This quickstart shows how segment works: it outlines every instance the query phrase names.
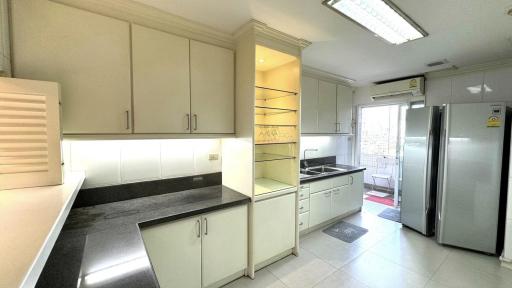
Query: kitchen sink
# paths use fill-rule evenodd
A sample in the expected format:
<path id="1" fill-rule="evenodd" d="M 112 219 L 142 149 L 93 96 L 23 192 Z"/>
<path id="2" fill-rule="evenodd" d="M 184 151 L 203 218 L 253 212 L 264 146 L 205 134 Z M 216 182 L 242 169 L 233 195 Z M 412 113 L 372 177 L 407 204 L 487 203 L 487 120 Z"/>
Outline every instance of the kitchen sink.
<path id="1" fill-rule="evenodd" d="M 335 172 L 340 172 L 347 171 L 346 169 L 330 167 L 326 166 L 318 166 L 320 167 L 315 167 L 303 169 L 302 168 L 300 173 L 304 175 L 321 175 L 330 173 Z"/>

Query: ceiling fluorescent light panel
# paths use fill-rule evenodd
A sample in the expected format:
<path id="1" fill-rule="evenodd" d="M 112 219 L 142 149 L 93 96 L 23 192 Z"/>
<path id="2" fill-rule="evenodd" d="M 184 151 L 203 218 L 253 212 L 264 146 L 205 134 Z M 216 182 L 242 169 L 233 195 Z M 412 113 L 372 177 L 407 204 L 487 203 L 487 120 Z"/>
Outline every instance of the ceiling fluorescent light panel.
<path id="1" fill-rule="evenodd" d="M 380 37 L 393 44 L 400 44 L 427 36 L 428 34 L 415 23 L 388 0 L 325 0 L 323 4 L 355 22 Z"/>

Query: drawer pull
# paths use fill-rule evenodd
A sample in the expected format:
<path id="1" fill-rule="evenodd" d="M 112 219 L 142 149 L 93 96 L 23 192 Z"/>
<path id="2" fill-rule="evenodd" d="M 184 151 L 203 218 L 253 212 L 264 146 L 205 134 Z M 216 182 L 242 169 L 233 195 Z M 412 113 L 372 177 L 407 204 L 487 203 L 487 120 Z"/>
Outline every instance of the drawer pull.
<path id="1" fill-rule="evenodd" d="M 301 199 L 303 196 L 304 198 L 304 194 L 300 194 Z"/>
<path id="2" fill-rule="evenodd" d="M 299 226 L 303 226 L 303 222 L 300 222 Z"/>

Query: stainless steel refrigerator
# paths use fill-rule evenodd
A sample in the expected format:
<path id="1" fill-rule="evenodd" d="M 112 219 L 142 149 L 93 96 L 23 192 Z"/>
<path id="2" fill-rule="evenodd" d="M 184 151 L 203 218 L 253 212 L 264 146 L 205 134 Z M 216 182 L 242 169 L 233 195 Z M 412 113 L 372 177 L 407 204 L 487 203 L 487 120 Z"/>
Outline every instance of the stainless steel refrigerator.
<path id="1" fill-rule="evenodd" d="M 439 107 L 425 107 L 423 108 L 409 109 L 406 113 L 406 118 L 405 141 L 403 148 L 401 212 L 401 223 L 425 235 L 430 236 L 435 232 L 435 211 L 437 183 L 437 168 L 439 145 L 440 111 Z"/>
<path id="2" fill-rule="evenodd" d="M 439 243 L 460 247 L 492 254 L 500 253 L 503 245 L 504 216 L 508 173 L 508 165 L 510 145 L 510 114 L 504 103 L 475 103 L 471 104 L 448 104 L 443 111 L 440 148 L 436 227 L 436 236 Z"/>

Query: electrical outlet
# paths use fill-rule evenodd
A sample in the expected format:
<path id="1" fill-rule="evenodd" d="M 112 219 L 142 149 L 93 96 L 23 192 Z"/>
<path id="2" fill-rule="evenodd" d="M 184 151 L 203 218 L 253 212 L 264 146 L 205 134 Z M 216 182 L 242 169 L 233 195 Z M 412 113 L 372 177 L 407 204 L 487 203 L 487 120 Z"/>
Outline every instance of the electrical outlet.
<path id="1" fill-rule="evenodd" d="M 209 154 L 209 160 L 218 160 L 219 158 L 219 154 Z"/>

